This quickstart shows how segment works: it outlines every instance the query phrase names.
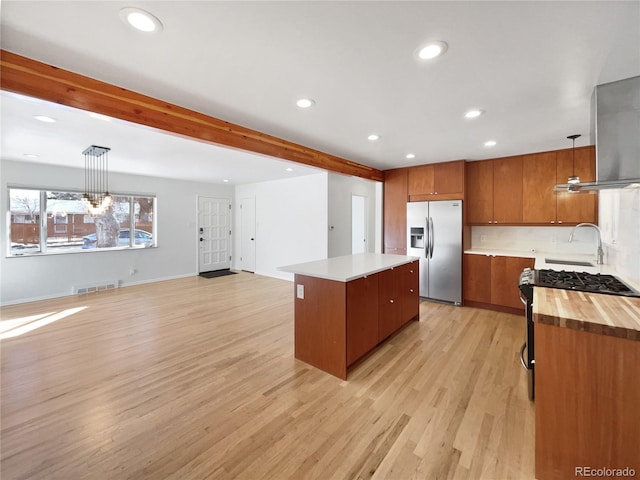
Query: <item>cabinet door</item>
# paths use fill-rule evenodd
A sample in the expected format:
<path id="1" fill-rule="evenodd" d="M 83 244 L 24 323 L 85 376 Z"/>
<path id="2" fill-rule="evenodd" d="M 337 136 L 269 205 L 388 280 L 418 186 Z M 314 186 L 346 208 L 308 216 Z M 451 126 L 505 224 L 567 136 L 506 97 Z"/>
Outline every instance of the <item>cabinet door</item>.
<path id="1" fill-rule="evenodd" d="M 575 224 L 583 222 L 597 223 L 598 196 L 596 191 L 589 194 L 573 194 L 566 192 L 557 192 L 556 196 L 557 208 L 557 224 Z M 574 152 L 570 149 L 557 152 L 557 164 L 556 177 L 558 183 L 566 183 L 569 176 L 574 173 L 580 177 L 581 182 L 588 182 L 595 181 L 595 146 L 576 148 Z"/>
<path id="2" fill-rule="evenodd" d="M 386 253 L 403 254 L 406 252 L 406 204 L 408 199 L 407 192 L 407 169 L 394 169 L 385 171 L 384 194 L 384 244 Z"/>
<path id="3" fill-rule="evenodd" d="M 466 223 L 471 224 L 488 224 L 492 222 L 493 218 L 493 201 L 494 195 L 493 186 L 493 160 L 484 161 L 466 162 L 466 193 L 465 197 L 466 219 Z"/>
<path id="4" fill-rule="evenodd" d="M 556 196 L 553 189 L 556 183 L 556 151 L 523 156 L 523 219 L 524 223 L 535 224 L 555 224 L 556 218 Z"/>
<path id="5" fill-rule="evenodd" d="M 423 165 L 425 166 L 411 167 L 408 170 L 408 195 L 430 195 L 434 193 L 434 165 Z"/>
<path id="6" fill-rule="evenodd" d="M 402 296 L 403 270 L 400 268 L 394 268 L 379 273 L 379 289 L 378 293 L 379 305 L 379 339 L 381 340 L 387 337 L 397 330 L 403 324 L 402 315 Z"/>
<path id="7" fill-rule="evenodd" d="M 506 223 L 510 224 L 520 224 L 523 220 L 523 162 L 522 157 L 508 157 L 493 160 L 493 224 L 500 224 Z"/>
<path id="8" fill-rule="evenodd" d="M 491 257 L 486 255 L 468 254 L 464 254 L 463 259 L 463 294 L 465 302 L 467 301 L 483 303 L 487 304 L 491 303 L 491 284 L 489 280 L 491 275 Z"/>
<path id="9" fill-rule="evenodd" d="M 464 161 L 457 161 L 438 164 L 434 164 L 433 169 L 433 193 L 436 195 L 462 193 L 464 190 Z"/>
<path id="10" fill-rule="evenodd" d="M 402 293 L 401 297 L 402 305 L 402 315 L 403 323 L 407 322 L 419 315 L 419 262 L 417 261 L 398 267 L 402 273 Z"/>
<path id="11" fill-rule="evenodd" d="M 519 276 L 525 268 L 533 268 L 535 259 L 516 257 L 495 256 L 497 257 L 491 257 L 491 304 L 515 308 L 524 310 L 524 305 L 520 302 L 519 280 Z"/>
<path id="12" fill-rule="evenodd" d="M 379 342 L 378 320 L 379 316 L 378 307 L 378 302 L 370 300 L 377 298 L 379 288 L 378 281 L 379 274 L 375 274 L 348 282 L 347 287 L 347 312 L 346 347 L 347 365 L 350 365 L 372 349 Z"/>

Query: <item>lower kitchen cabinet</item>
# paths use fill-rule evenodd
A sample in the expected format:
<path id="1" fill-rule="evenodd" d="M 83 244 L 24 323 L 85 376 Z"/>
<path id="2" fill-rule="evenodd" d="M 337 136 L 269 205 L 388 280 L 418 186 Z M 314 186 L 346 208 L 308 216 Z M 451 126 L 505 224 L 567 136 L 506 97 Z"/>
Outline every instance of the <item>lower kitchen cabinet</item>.
<path id="1" fill-rule="evenodd" d="M 379 314 L 379 303 L 371 300 L 378 296 L 380 274 L 376 274 L 354 280 L 347 283 L 347 320 L 346 325 L 347 365 L 350 365 L 377 345 L 380 339 L 378 318 Z"/>
<path id="2" fill-rule="evenodd" d="M 524 307 L 520 300 L 518 287 L 520 275 L 525 268 L 533 268 L 535 260 L 532 258 L 470 254 L 465 254 L 463 264 L 463 296 L 465 305 L 516 313 L 521 313 Z"/>
<path id="3" fill-rule="evenodd" d="M 419 303 L 418 262 L 413 262 L 381 273 L 379 275 L 379 339 L 383 340 L 419 314 Z"/>

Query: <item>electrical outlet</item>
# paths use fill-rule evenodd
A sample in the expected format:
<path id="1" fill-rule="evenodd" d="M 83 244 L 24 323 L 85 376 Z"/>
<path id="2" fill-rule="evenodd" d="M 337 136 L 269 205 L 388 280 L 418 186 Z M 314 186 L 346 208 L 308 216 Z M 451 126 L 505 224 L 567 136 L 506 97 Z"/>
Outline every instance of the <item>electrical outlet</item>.
<path id="1" fill-rule="evenodd" d="M 480 238 L 481 243 L 486 243 L 487 238 L 486 235 L 481 235 Z"/>
<path id="2" fill-rule="evenodd" d="M 296 294 L 297 298 L 302 299 L 304 299 L 304 285 L 298 284 L 296 286 Z"/>

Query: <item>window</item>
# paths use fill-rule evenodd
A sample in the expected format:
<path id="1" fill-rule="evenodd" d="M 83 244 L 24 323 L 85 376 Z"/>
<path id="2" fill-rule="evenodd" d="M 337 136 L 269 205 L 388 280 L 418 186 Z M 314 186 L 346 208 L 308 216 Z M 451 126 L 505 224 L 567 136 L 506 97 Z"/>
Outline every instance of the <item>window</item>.
<path id="1" fill-rule="evenodd" d="M 155 197 L 114 194 L 112 207 L 104 215 L 93 217 L 85 212 L 82 193 L 76 192 L 9 188 L 11 217 L 10 234 L 10 256 L 37 253 L 48 253 L 152 247 L 156 245 L 154 233 L 154 220 L 156 205 Z M 132 223 L 135 232 L 133 237 L 130 233 Z"/>

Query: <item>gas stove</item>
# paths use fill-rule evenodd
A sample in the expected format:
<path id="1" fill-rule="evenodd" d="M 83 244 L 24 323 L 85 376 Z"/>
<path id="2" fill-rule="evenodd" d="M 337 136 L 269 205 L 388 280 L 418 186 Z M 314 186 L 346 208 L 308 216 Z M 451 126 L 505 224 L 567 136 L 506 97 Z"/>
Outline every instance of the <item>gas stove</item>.
<path id="1" fill-rule="evenodd" d="M 587 292 L 636 297 L 640 295 L 640 293 L 635 291 L 615 276 L 604 274 L 592 274 L 584 272 L 563 271 L 547 270 L 549 269 L 533 270 L 527 269 L 521 275 L 520 279 L 521 291 L 523 286 L 537 286 L 542 287 L 564 289 Z"/>

